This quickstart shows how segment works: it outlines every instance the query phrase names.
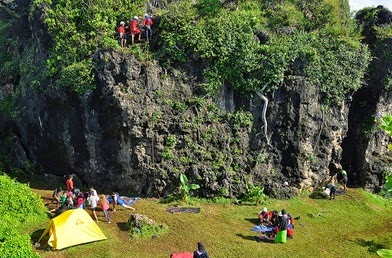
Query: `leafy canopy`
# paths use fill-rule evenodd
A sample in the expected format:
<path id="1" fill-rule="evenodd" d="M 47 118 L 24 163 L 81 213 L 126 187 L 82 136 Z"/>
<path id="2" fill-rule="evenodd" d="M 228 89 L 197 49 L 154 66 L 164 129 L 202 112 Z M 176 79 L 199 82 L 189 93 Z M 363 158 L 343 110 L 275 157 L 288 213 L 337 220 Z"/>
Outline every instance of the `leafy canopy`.
<path id="1" fill-rule="evenodd" d="M 50 55 L 46 62 L 47 75 L 58 79 L 57 84 L 62 87 L 81 93 L 93 88 L 92 63 L 91 56 L 98 48 L 118 48 L 116 36 L 116 27 L 121 20 L 127 21 L 134 15 L 140 15 L 144 13 L 141 0 L 132 1 L 118 0 L 83 0 L 79 1 L 57 0 L 35 0 L 33 4 L 33 9 L 38 8 L 42 8 L 45 12 L 45 21 L 49 31 L 53 38 L 53 45 L 50 51 Z"/>
<path id="2" fill-rule="evenodd" d="M 339 103 L 347 93 L 354 91 L 360 87 L 364 72 L 370 59 L 370 54 L 366 47 L 360 43 L 358 34 L 350 17 L 347 1 L 328 1 L 320 0 L 310 5 L 304 5 L 303 1 L 269 1 L 261 5 L 254 2 L 244 2 L 238 10 L 231 10 L 217 5 L 212 1 L 194 5 L 188 1 L 177 2 L 169 6 L 169 10 L 162 13 L 160 41 L 163 57 L 174 62 L 187 62 L 196 55 L 205 63 L 204 73 L 208 80 L 205 86 L 206 93 L 212 93 L 224 83 L 228 83 L 245 93 L 252 94 L 267 85 L 266 92 L 275 89 L 291 76 L 301 76 L 314 85 L 320 87 L 325 103 Z"/>

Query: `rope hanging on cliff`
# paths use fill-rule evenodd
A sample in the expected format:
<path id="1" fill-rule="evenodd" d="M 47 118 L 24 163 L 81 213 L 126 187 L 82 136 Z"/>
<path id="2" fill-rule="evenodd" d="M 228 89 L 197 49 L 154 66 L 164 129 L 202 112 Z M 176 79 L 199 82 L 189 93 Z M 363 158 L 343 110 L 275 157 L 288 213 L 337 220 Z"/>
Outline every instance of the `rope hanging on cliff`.
<path id="1" fill-rule="evenodd" d="M 262 111 L 262 115 L 263 125 L 260 129 L 260 134 L 263 130 L 267 143 L 268 146 L 272 146 L 270 142 L 270 138 L 272 137 L 268 137 L 268 123 L 266 117 L 266 113 L 269 101 L 267 97 L 262 93 L 268 84 L 265 84 L 262 89 L 256 92 L 257 96 L 262 99 L 264 103 Z M 259 133 L 255 135 L 257 136 Z"/>

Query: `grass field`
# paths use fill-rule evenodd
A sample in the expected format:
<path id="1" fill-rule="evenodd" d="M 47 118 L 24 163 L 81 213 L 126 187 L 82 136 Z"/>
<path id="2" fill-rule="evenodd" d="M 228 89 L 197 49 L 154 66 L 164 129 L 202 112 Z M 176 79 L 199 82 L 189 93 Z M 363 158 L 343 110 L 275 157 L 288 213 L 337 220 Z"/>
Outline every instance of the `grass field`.
<path id="1" fill-rule="evenodd" d="M 42 257 L 106 257 L 138 257 L 142 258 L 169 257 L 171 253 L 184 251 L 193 252 L 198 241 L 203 241 L 211 258 L 226 257 L 235 258 L 288 257 L 377 257 L 376 251 L 381 248 L 392 249 L 392 202 L 375 195 L 370 194 L 360 189 L 348 189 L 347 193 L 334 200 L 311 198 L 307 196 L 298 197 L 288 200 L 271 200 L 265 206 L 270 210 L 280 210 L 284 208 L 295 217 L 301 216 L 295 223 L 294 239 L 288 240 L 287 244 L 276 244 L 256 241 L 256 233 L 249 230 L 257 222 L 257 214 L 264 206 L 257 206 L 226 204 L 213 204 L 203 201 L 194 205 L 201 209 L 199 214 L 185 213 L 172 213 L 165 211 L 170 204 L 163 204 L 154 199 L 140 199 L 133 205 L 138 213 L 146 215 L 159 223 L 167 224 L 170 229 L 169 234 L 153 239 L 130 239 L 129 234 L 124 227 L 132 211 L 120 208 L 115 212 L 110 212 L 113 221 L 110 225 L 106 223 L 102 212 L 98 212 L 99 220 L 98 224 L 107 237 L 107 240 L 72 247 L 58 251 L 37 250 Z M 46 190 L 32 189 L 41 196 L 48 205 L 52 191 Z M 36 241 L 46 227 L 45 223 L 32 231 L 32 241 Z"/>

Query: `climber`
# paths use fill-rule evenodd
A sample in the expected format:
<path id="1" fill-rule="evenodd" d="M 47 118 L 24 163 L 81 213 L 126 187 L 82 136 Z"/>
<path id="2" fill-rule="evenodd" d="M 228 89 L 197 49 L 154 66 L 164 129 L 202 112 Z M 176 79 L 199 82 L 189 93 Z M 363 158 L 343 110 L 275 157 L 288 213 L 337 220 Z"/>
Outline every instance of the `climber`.
<path id="1" fill-rule="evenodd" d="M 126 40 L 127 42 L 126 38 L 125 23 L 126 22 L 122 21 L 121 20 L 120 25 L 117 29 L 117 30 L 119 34 L 119 43 L 122 48 L 125 48 L 126 46 Z"/>
<path id="2" fill-rule="evenodd" d="M 146 12 L 145 17 L 143 20 L 143 24 L 145 28 L 145 32 L 146 40 L 147 42 L 151 41 L 152 35 L 151 25 L 153 24 L 152 18 L 151 18 Z"/>
<path id="3" fill-rule="evenodd" d="M 131 42 L 132 46 L 135 42 L 135 35 L 138 35 L 138 41 L 141 41 L 141 35 L 139 27 L 138 18 L 137 16 L 134 16 L 132 20 L 131 20 L 129 24 L 130 24 Z"/>

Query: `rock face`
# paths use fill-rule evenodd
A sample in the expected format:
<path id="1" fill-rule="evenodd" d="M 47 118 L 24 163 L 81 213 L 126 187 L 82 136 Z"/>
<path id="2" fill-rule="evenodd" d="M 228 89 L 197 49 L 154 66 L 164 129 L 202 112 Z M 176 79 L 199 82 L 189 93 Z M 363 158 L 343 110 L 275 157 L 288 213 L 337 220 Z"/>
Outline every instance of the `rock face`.
<path id="1" fill-rule="evenodd" d="M 320 103 L 318 88 L 308 84 L 300 77 L 285 82 L 282 87 L 268 95 L 267 124 L 263 124 L 262 111 L 264 103 L 260 98 L 247 99 L 228 85 L 223 85 L 221 92 L 214 98 L 200 95 L 200 86 L 203 80 L 197 61 L 182 68 L 166 70 L 153 60 L 140 61 L 130 54 L 100 49 L 94 55 L 96 89 L 81 95 L 59 89 L 49 83 L 40 88 L 28 87 L 15 78 L 11 80 L 1 78 L 0 99 L 4 100 L 11 96 L 16 98 L 18 112 L 11 116 L 0 113 L 0 132 L 3 138 L 2 151 L 10 153 L 14 166 L 20 166 L 29 160 L 42 166 L 46 173 L 60 176 L 73 173 L 87 186 L 92 184 L 100 192 L 116 191 L 126 195 L 163 196 L 174 193 L 178 190 L 180 173 L 185 173 L 191 182 L 201 186 L 197 193 L 202 196 L 240 197 L 246 190 L 247 184 L 264 186 L 266 194 L 276 197 L 290 197 L 302 190 L 311 190 L 337 172 L 341 164 L 346 168 L 350 167 L 349 174 L 350 182 L 370 188 L 378 188 L 382 182 L 378 164 L 380 156 L 386 157 L 385 146 L 389 139 L 379 129 L 359 140 L 356 132 L 364 111 L 369 117 L 379 111 L 391 111 L 390 95 L 384 93 L 381 86 L 355 93 L 353 107 L 347 99 L 342 105 L 327 108 Z M 40 21 L 42 16 L 37 12 L 30 24 L 35 28 L 30 39 L 34 48 L 33 59 L 38 63 L 45 58 L 45 50 L 50 44 L 50 39 Z M 368 94 L 377 95 L 372 103 L 373 109 L 361 108 L 361 102 Z M 263 131 L 267 125 L 267 135 Z"/>

